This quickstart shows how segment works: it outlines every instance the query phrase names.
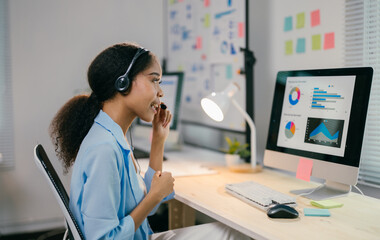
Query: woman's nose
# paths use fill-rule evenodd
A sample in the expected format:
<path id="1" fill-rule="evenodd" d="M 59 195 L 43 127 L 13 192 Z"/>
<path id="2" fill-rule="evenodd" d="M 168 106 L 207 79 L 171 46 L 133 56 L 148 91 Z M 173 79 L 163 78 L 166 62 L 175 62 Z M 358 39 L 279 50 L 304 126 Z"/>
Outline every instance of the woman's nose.
<path id="1" fill-rule="evenodd" d="M 159 87 L 158 94 L 159 97 L 163 97 L 164 95 L 163 91 L 162 91 L 161 87 Z"/>

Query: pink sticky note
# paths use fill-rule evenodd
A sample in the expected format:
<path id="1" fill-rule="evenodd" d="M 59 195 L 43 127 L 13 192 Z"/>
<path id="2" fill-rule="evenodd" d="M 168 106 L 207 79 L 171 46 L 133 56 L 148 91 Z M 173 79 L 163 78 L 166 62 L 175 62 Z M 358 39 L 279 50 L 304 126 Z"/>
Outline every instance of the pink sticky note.
<path id="1" fill-rule="evenodd" d="M 201 49 L 202 47 L 202 37 L 197 37 L 196 42 L 196 49 Z"/>
<path id="2" fill-rule="evenodd" d="M 208 7 L 210 4 L 210 0 L 204 0 L 204 7 Z"/>
<path id="3" fill-rule="evenodd" d="M 243 22 L 239 22 L 238 25 L 238 36 L 239 38 L 243 38 L 244 36 L 244 23 Z"/>
<path id="4" fill-rule="evenodd" d="M 324 47 L 323 47 L 326 51 L 326 49 L 330 49 L 334 48 L 335 44 L 335 39 L 334 32 L 330 32 L 332 33 L 326 33 L 324 36 Z"/>
<path id="5" fill-rule="evenodd" d="M 296 177 L 299 179 L 305 180 L 306 181 L 310 181 L 311 171 L 312 173 L 313 162 L 312 160 L 304 158 L 300 158 L 299 161 L 297 169 Z"/>
<path id="6" fill-rule="evenodd" d="M 312 11 L 311 14 L 311 27 L 314 27 L 320 25 L 320 10 L 318 9 L 319 10 Z"/>

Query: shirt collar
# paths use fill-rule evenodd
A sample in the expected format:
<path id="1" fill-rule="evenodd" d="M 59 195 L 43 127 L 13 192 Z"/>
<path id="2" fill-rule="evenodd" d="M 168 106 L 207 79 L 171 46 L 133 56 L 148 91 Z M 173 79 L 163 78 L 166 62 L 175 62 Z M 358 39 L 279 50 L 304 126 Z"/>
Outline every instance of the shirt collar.
<path id="1" fill-rule="evenodd" d="M 121 146 L 126 150 L 130 150 L 130 149 L 127 143 L 123 132 L 120 126 L 115 122 L 113 120 L 109 115 L 101 110 L 100 111 L 96 117 L 95 120 L 95 122 L 104 128 L 112 134 L 115 138 L 119 144 Z"/>

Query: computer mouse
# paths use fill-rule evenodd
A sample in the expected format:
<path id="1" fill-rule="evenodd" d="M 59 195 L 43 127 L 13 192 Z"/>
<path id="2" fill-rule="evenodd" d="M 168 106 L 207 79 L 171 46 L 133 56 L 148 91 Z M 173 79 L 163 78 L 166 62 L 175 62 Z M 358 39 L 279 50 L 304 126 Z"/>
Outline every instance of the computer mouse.
<path id="1" fill-rule="evenodd" d="M 293 218 L 297 218 L 299 215 L 296 209 L 290 206 L 282 204 L 278 204 L 268 209 L 267 212 L 268 217 L 273 218 L 289 218 L 289 219 Z"/>

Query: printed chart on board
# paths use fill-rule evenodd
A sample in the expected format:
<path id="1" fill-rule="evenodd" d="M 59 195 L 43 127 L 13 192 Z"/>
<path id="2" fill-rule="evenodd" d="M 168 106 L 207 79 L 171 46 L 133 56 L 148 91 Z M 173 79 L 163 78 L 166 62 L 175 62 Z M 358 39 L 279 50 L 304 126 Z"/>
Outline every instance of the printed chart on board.
<path id="1" fill-rule="evenodd" d="M 237 82 L 241 88 L 240 92 L 236 94 L 235 98 L 244 110 L 246 108 L 245 85 L 245 75 L 239 72 L 244 69 L 244 54 L 239 50 L 246 47 L 246 0 L 220 0 L 216 1 L 210 0 L 168 0 L 167 5 L 167 29 L 168 33 L 167 48 L 167 71 L 183 71 L 185 75 L 182 100 L 181 119 L 191 122 L 222 128 L 240 131 L 245 131 L 245 121 L 239 112 L 231 105 L 223 121 L 218 123 L 208 118 L 203 112 L 200 106 L 201 98 L 213 92 L 221 91 L 232 81 Z"/>

